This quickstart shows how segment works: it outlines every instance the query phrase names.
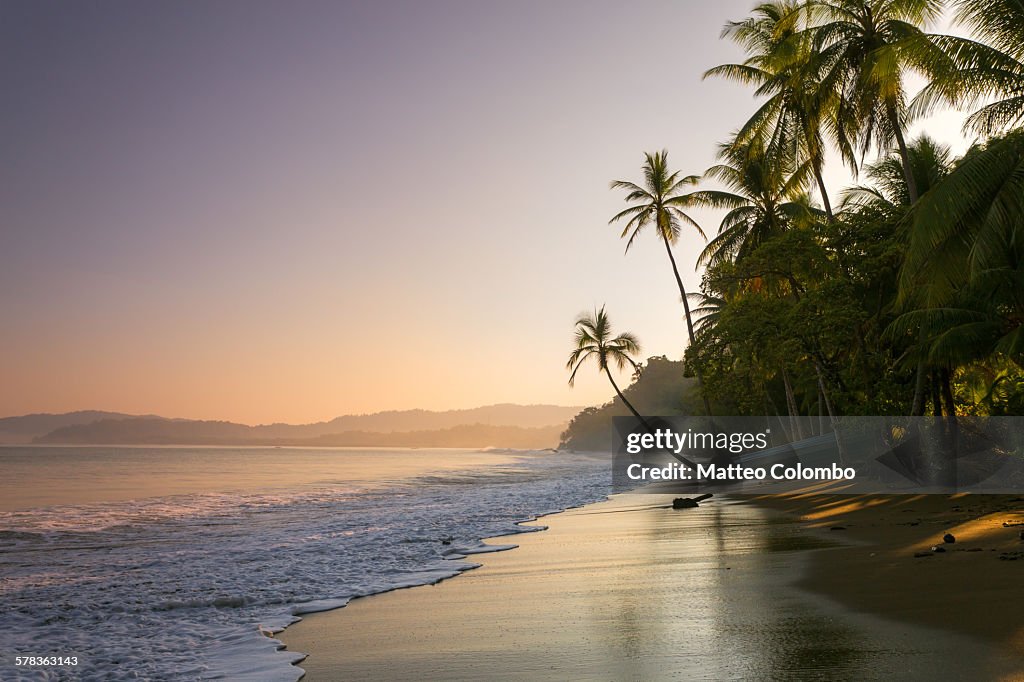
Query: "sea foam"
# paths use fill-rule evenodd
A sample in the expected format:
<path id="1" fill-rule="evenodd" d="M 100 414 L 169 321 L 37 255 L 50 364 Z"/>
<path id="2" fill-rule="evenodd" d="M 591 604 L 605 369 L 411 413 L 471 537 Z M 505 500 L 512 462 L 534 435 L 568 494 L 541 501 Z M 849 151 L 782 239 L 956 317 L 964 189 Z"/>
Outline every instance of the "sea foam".
<path id="1" fill-rule="evenodd" d="M 482 538 L 540 529 L 516 523 L 605 497 L 611 484 L 608 460 L 561 453 L 519 453 L 513 462 L 371 486 L 332 483 L 269 493 L 184 495 L 135 501 L 0 513 L 0 610 L 4 615 L 0 647 L 4 679 L 198 679 L 297 680 L 303 653 L 286 651 L 273 636 L 305 614 L 345 606 L 352 598 L 443 580 L 475 566 L 467 556 L 514 546 L 483 544 Z M 78 656 L 78 667 L 34 669 L 10 667 L 15 656 Z"/>

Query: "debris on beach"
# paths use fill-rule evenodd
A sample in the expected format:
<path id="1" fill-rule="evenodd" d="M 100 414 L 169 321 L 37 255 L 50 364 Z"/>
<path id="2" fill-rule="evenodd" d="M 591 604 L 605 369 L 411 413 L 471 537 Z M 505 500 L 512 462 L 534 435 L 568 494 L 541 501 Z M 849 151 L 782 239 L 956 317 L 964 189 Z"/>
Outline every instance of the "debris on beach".
<path id="1" fill-rule="evenodd" d="M 954 535 L 950 533 L 948 533 L 943 536 L 944 543 L 948 544 L 952 544 L 956 542 L 956 539 Z"/>
<path id="2" fill-rule="evenodd" d="M 946 549 L 940 545 L 936 545 L 931 547 L 931 551 L 934 553 L 942 553 L 946 552 Z"/>
<path id="3" fill-rule="evenodd" d="M 700 502 L 713 497 L 713 493 L 708 493 L 692 498 L 675 498 L 672 504 L 672 508 L 676 510 L 681 509 L 689 509 L 698 507 Z"/>

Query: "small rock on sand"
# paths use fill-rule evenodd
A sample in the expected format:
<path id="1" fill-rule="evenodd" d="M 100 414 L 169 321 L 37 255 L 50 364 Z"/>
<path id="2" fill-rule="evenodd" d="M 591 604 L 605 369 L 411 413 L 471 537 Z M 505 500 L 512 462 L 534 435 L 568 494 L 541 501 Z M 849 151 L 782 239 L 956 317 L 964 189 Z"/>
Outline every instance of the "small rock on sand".
<path id="1" fill-rule="evenodd" d="M 956 540 L 955 536 L 949 533 L 948 533 L 943 536 L 943 541 L 948 544 L 951 544 L 956 542 Z"/>

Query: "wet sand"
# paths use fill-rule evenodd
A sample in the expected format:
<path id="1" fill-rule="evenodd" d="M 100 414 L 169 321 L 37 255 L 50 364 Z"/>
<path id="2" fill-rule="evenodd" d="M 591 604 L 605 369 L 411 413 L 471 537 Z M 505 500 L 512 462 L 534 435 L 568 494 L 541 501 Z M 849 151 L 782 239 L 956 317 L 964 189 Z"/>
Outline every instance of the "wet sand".
<path id="1" fill-rule="evenodd" d="M 662 507 L 671 497 L 623 494 L 608 501 L 541 519 L 549 531 L 492 539 L 492 544 L 517 543 L 516 550 L 472 557 L 483 567 L 442 583 L 358 599 L 339 610 L 309 616 L 280 635 L 290 650 L 311 654 L 301 665 L 309 680 L 398 679 L 830 679 L 1013 679 L 1024 672 L 1024 663 L 996 638 L 986 639 L 926 626 L 927 618 L 908 617 L 899 609 L 882 610 L 891 618 L 878 618 L 871 607 L 849 608 L 852 598 L 822 597 L 811 571 L 827 570 L 824 557 L 868 549 L 863 546 L 813 551 L 833 544 L 834 535 L 858 540 L 857 533 L 821 530 L 822 520 L 803 520 L 753 504 L 716 498 L 695 510 L 675 511 Z M 915 559 L 906 562 L 936 562 L 950 556 Z M 1024 570 L 1024 563 L 992 559 Z M 791 509 L 811 501 L 789 500 Z"/>

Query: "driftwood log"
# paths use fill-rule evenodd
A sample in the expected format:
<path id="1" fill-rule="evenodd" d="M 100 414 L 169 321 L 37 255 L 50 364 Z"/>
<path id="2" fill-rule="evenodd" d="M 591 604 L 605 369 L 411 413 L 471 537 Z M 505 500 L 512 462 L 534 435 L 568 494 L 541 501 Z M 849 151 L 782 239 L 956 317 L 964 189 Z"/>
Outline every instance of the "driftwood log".
<path id="1" fill-rule="evenodd" d="M 713 497 L 713 493 L 708 493 L 692 498 L 674 498 L 672 506 L 673 509 L 686 509 L 698 507 L 700 502 L 709 498 Z"/>

